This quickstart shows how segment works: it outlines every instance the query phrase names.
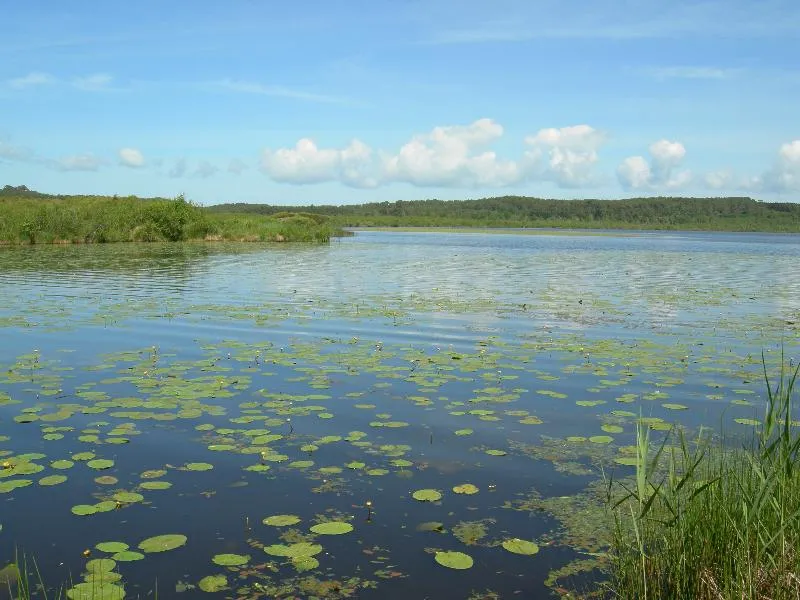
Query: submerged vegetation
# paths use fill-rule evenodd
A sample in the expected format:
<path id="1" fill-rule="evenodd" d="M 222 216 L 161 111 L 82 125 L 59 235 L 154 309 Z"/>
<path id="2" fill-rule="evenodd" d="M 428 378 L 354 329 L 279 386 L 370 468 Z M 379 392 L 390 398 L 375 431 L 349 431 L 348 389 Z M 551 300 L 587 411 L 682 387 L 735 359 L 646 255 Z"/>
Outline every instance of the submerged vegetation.
<path id="1" fill-rule="evenodd" d="M 325 242 L 338 233 L 329 218 L 323 215 L 283 211 L 269 215 L 212 213 L 180 196 L 173 199 L 142 199 L 135 197 L 71 196 L 50 196 L 6 186 L 0 193 L 0 244 L 150 242 L 203 240 L 208 241 L 256 241 Z"/>
<path id="2" fill-rule="evenodd" d="M 626 492 L 612 503 L 615 526 L 611 546 L 611 589 L 615 598 L 643 599 L 654 598 L 714 600 L 753 599 L 785 600 L 800 598 L 800 439 L 793 416 L 793 392 L 798 373 L 797 369 L 786 378 L 783 372 L 774 390 L 767 379 L 768 402 L 765 417 L 751 443 L 742 448 L 729 449 L 701 434 L 696 444 L 690 444 L 684 434 L 676 434 L 677 444 L 669 447 L 670 437 L 654 449 L 646 428 L 638 427 L 634 480 L 631 486 L 610 484 L 610 499 L 622 488 Z"/>
<path id="3" fill-rule="evenodd" d="M 210 207 L 211 211 L 257 214 L 271 214 L 285 210 L 298 210 L 330 216 L 341 227 L 492 227 L 699 230 L 785 232 L 800 232 L 800 203 L 767 203 L 744 197 L 698 198 L 665 197 L 616 200 L 559 200 L 511 196 L 463 201 L 425 200 L 370 203 L 358 205 L 286 207 L 251 204 L 226 204 Z"/>

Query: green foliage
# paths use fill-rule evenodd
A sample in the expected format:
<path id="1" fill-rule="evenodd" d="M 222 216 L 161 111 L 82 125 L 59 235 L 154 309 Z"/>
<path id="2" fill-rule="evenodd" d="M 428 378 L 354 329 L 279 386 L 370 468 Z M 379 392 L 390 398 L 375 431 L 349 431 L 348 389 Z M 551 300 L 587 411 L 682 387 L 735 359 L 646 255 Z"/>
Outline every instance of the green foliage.
<path id="1" fill-rule="evenodd" d="M 0 243 L 13 244 L 68 243 L 153 242 L 200 240 L 327 242 L 337 231 L 329 217 L 319 214 L 284 212 L 272 216 L 214 213 L 187 200 L 181 195 L 173 199 L 150 199 L 91 196 L 50 196 L 33 192 L 23 186 L 17 187 L 5 186 L 0 192 Z"/>
<path id="2" fill-rule="evenodd" d="M 227 204 L 209 207 L 212 212 L 259 214 L 278 216 L 290 211 L 329 216 L 340 226 L 378 226 L 391 227 L 412 226 L 525 227 L 662 229 L 800 232 L 800 205 L 793 203 L 767 203 L 744 197 L 708 198 L 685 198 L 665 197 L 616 200 L 559 200 L 512 196 L 463 201 L 428 200 L 385 202 L 356 205 L 291 207 L 247 204 Z"/>
<path id="3" fill-rule="evenodd" d="M 614 598 L 689 598 L 722 600 L 748 598 L 795 599 L 800 597 L 800 504 L 800 435 L 794 431 L 793 395 L 798 369 L 786 376 L 783 370 L 777 388 L 771 388 L 765 369 L 768 402 L 764 424 L 748 446 L 731 450 L 701 435 L 693 445 L 680 433 L 674 446 L 668 446 L 670 435 L 655 449 L 645 428 L 639 428 L 635 479 L 630 483 L 610 482 L 608 499 L 615 522 L 611 553 L 611 591 Z"/>

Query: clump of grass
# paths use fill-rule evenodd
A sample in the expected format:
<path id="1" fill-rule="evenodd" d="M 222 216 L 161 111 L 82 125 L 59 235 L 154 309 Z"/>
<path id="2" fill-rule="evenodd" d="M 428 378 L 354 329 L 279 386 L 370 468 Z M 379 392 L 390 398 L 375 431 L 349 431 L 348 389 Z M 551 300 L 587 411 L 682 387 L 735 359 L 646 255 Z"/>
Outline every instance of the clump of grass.
<path id="1" fill-rule="evenodd" d="M 53 595 L 49 595 L 35 558 L 28 559 L 26 555 L 15 552 L 14 561 L 7 565 L 0 568 L 0 592 L 7 592 L 9 598 L 20 600 L 30 600 L 38 598 L 45 600 L 59 600 L 64 597 L 62 587 L 55 591 Z"/>
<path id="2" fill-rule="evenodd" d="M 338 232 L 327 216 L 301 213 L 284 213 L 273 215 L 213 213 L 187 200 L 181 195 L 173 199 L 151 199 L 86 196 L 57 197 L 38 194 L 32 197 L 0 195 L 0 243 L 12 244 L 141 242 L 154 242 L 200 240 L 326 242 Z"/>
<path id="3" fill-rule="evenodd" d="M 702 433 L 691 443 L 682 433 L 671 432 L 657 448 L 652 443 L 646 426 L 638 430 L 636 479 L 630 483 L 609 481 L 608 500 L 615 522 L 610 554 L 611 564 L 610 595 L 615 598 L 646 599 L 650 598 L 716 600 L 784 600 L 800 598 L 800 435 L 794 431 L 793 396 L 799 368 L 789 371 L 782 367 L 778 384 L 773 389 L 764 365 L 768 400 L 764 421 L 747 445 L 731 449 Z"/>

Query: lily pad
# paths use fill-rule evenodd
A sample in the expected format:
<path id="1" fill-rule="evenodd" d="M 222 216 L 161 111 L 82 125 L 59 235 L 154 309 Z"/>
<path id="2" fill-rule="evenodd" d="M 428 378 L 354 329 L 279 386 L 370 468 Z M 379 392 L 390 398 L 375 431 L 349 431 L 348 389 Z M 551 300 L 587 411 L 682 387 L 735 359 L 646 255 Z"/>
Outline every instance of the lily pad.
<path id="1" fill-rule="evenodd" d="M 442 497 L 442 493 L 437 490 L 433 489 L 422 489 L 414 492 L 411 496 L 418 501 L 429 502 L 439 501 Z"/>
<path id="2" fill-rule="evenodd" d="M 468 569 L 473 566 L 473 559 L 468 555 L 464 553 L 452 551 L 438 551 L 435 555 L 436 562 L 443 566 L 453 569 L 461 570 Z"/>
<path id="3" fill-rule="evenodd" d="M 467 483 L 465 484 L 458 485 L 452 488 L 455 493 L 459 494 L 463 494 L 470 495 L 475 494 L 479 492 L 479 488 L 473 484 Z"/>
<path id="4" fill-rule="evenodd" d="M 613 437 L 604 435 L 600 435 L 598 436 L 592 436 L 588 438 L 590 442 L 598 444 L 607 444 L 613 442 Z"/>
<path id="5" fill-rule="evenodd" d="M 274 515 L 263 519 L 262 522 L 267 525 L 279 527 L 289 526 L 297 524 L 301 521 L 300 517 L 293 515 Z"/>
<path id="6" fill-rule="evenodd" d="M 208 463 L 200 462 L 196 463 L 188 463 L 183 467 L 188 471 L 207 471 L 213 469 L 213 465 Z"/>
<path id="7" fill-rule="evenodd" d="M 311 527 L 310 530 L 315 533 L 322 535 L 339 535 L 348 533 L 353 531 L 353 527 L 350 523 L 334 521 L 332 522 L 327 522 L 318 524 Z"/>
<path id="8" fill-rule="evenodd" d="M 265 552 L 274 556 L 278 556 L 290 558 L 296 558 L 315 555 L 322 551 L 323 547 L 319 544 L 308 542 L 299 542 L 290 545 L 278 544 L 263 547 Z"/>
<path id="9" fill-rule="evenodd" d="M 227 588 L 228 584 L 226 576 L 222 575 L 212 575 L 204 577 L 198 582 L 198 586 L 201 591 L 212 593 L 221 591 L 226 588 Z"/>
<path id="10" fill-rule="evenodd" d="M 139 552 L 127 550 L 126 551 L 120 552 L 113 554 L 111 558 L 119 562 L 132 562 L 144 559 L 145 555 Z"/>
<path id="11" fill-rule="evenodd" d="M 76 505 L 71 508 L 71 512 L 76 515 L 84 516 L 97 513 L 98 509 L 93 505 L 87 505 Z"/>
<path id="12" fill-rule="evenodd" d="M 113 460 L 105 459 L 93 459 L 95 460 L 90 460 L 86 463 L 88 467 L 97 470 L 103 470 L 111 468 L 115 464 Z"/>
<path id="13" fill-rule="evenodd" d="M 215 564 L 222 566 L 241 566 L 247 564 L 250 560 L 250 555 L 226 554 L 218 554 L 213 557 L 212 560 Z"/>
<path id="14" fill-rule="evenodd" d="M 19 479 L 17 480 L 12 480 L 0 482 L 0 493 L 8 493 L 18 488 L 30 486 L 33 482 L 31 480 L 23 479 Z"/>
<path id="15" fill-rule="evenodd" d="M 488 449 L 484 452 L 488 455 L 493 456 L 506 456 L 507 452 L 503 450 L 495 449 Z"/>
<path id="16" fill-rule="evenodd" d="M 66 595 L 69 600 L 121 600 L 126 597 L 124 588 L 113 583 L 108 583 L 92 581 L 93 582 L 85 582 L 78 584 L 67 590 Z"/>
<path id="17" fill-rule="evenodd" d="M 662 407 L 669 410 L 686 410 L 688 407 L 685 405 L 680 404 L 676 403 L 664 403 L 663 402 Z"/>
<path id="18" fill-rule="evenodd" d="M 142 501 L 144 498 L 144 496 L 138 493 L 132 492 L 117 492 L 112 497 L 115 501 L 123 503 L 133 503 Z"/>
<path id="19" fill-rule="evenodd" d="M 502 541 L 502 547 L 508 551 L 516 554 L 527 555 L 532 555 L 538 553 L 539 549 L 538 545 L 533 542 L 516 538 Z"/>
<path id="20" fill-rule="evenodd" d="M 95 545 L 95 548 L 99 551 L 112 554 L 126 551 L 129 549 L 129 545 L 121 542 L 102 542 Z"/>
<path id="21" fill-rule="evenodd" d="M 146 553 L 154 553 L 172 550 L 180 547 L 186 544 L 188 539 L 185 535 L 179 534 L 166 534 L 144 539 L 137 547 Z"/>

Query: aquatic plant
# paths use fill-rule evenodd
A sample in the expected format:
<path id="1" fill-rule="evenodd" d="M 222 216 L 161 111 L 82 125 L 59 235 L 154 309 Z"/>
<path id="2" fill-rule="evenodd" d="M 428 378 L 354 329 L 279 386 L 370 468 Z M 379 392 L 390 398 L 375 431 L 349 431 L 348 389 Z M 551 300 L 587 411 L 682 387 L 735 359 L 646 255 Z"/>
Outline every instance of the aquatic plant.
<path id="1" fill-rule="evenodd" d="M 682 432 L 670 434 L 656 448 L 651 441 L 648 428 L 637 425 L 636 474 L 631 484 L 609 480 L 608 499 L 614 517 L 609 590 L 614 598 L 689 598 L 721 600 L 746 598 L 779 600 L 800 597 L 800 440 L 793 417 L 794 389 L 800 367 L 788 372 L 782 367 L 776 387 L 771 386 L 766 365 L 762 357 L 767 394 L 767 405 L 763 423 L 747 445 L 729 448 L 702 433 L 691 443 Z"/>

